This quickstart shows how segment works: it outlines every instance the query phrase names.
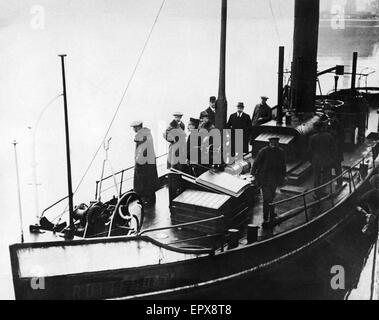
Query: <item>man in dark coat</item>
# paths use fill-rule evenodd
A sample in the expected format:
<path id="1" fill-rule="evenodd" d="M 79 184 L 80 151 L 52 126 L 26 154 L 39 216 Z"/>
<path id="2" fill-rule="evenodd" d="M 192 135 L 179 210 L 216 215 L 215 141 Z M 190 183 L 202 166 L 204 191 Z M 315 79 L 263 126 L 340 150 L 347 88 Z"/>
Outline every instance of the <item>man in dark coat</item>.
<path id="1" fill-rule="evenodd" d="M 197 141 L 192 141 L 191 143 L 191 139 L 193 139 L 195 135 L 193 134 L 198 130 L 200 121 L 198 120 L 200 119 L 190 118 L 189 124 L 188 124 L 187 128 L 190 133 L 187 139 L 187 160 L 190 162 L 194 162 L 198 165 L 200 163 L 199 159 L 200 155 L 200 150 L 201 140 L 200 136 L 197 137 Z"/>
<path id="2" fill-rule="evenodd" d="M 215 121 L 216 103 L 216 98 L 215 96 L 211 96 L 209 100 L 209 107 L 201 113 L 199 118 L 201 119 L 201 115 L 204 111 L 207 113 L 209 121 L 214 125 L 215 125 Z"/>
<path id="3" fill-rule="evenodd" d="M 344 160 L 343 153 L 344 131 L 337 116 L 335 111 L 331 111 L 330 113 L 330 117 L 328 123 L 328 128 L 331 134 L 334 136 L 336 143 L 335 157 L 334 162 L 332 167 L 335 171 L 335 175 L 338 176 L 342 174 L 342 161 Z M 342 176 L 337 180 L 337 187 L 341 187 L 343 183 Z"/>
<path id="4" fill-rule="evenodd" d="M 146 206 L 155 203 L 155 192 L 158 188 L 158 177 L 156 163 L 156 159 L 152 135 L 150 129 L 143 127 L 142 121 L 134 121 L 131 126 L 136 134 L 134 140 L 136 144 L 135 155 L 135 162 L 133 186 L 135 192 L 140 195 Z"/>
<path id="5" fill-rule="evenodd" d="M 181 156 L 186 152 L 181 148 L 185 147 L 185 137 L 186 135 L 184 130 L 185 126 L 184 123 L 180 122 L 175 118 L 175 119 L 171 121 L 169 125 L 163 134 L 165 140 L 170 143 L 169 147 L 167 163 L 167 169 L 174 168 L 182 171 L 182 162 Z M 181 142 L 184 141 L 184 144 Z"/>
<path id="6" fill-rule="evenodd" d="M 261 149 L 258 153 L 251 170 L 251 174 L 255 176 L 260 187 L 261 185 L 263 197 L 263 214 L 264 222 L 261 227 L 267 227 L 274 217 L 275 217 L 274 208 L 268 205 L 273 202 L 276 194 L 276 190 L 279 185 L 283 184 L 286 173 L 285 153 L 279 146 L 279 137 L 271 137 L 269 140 L 269 145 Z"/>
<path id="7" fill-rule="evenodd" d="M 234 142 L 235 138 L 234 133 L 234 129 L 242 129 L 243 131 L 243 152 L 246 153 L 248 152 L 248 146 L 251 127 L 251 119 L 249 115 L 245 113 L 244 112 L 244 106 L 243 102 L 239 102 L 237 106 L 237 112 L 230 115 L 229 119 L 227 123 L 228 128 L 232 129 L 232 153 L 234 156 Z"/>
<path id="8" fill-rule="evenodd" d="M 268 97 L 264 96 L 261 96 L 261 103 L 256 105 L 252 116 L 252 126 L 257 126 L 261 124 L 265 123 L 271 120 L 272 120 L 272 111 L 271 107 L 267 104 Z"/>
<path id="9" fill-rule="evenodd" d="M 183 113 L 178 111 L 173 113 L 174 121 L 176 121 L 179 127 L 184 131 L 185 131 L 185 125 L 182 121 Z"/>
<path id="10" fill-rule="evenodd" d="M 314 186 L 315 188 L 331 180 L 331 170 L 335 161 L 336 143 L 335 139 L 331 133 L 327 132 L 324 124 L 319 121 L 314 124 L 314 126 L 316 133 L 311 136 L 309 140 L 309 153 L 311 161 L 313 171 L 314 181 Z M 321 190 L 316 190 L 315 194 L 320 197 L 326 194 Z"/>
<path id="11" fill-rule="evenodd" d="M 378 231 L 377 228 L 378 226 L 377 221 L 379 214 L 379 174 L 377 173 L 371 177 L 370 181 L 371 189 L 362 195 L 359 206 L 357 207 L 358 211 L 364 214 L 365 221 L 364 225 L 361 232 L 369 236 L 374 236 L 376 241 L 376 236 Z"/>
<path id="12" fill-rule="evenodd" d="M 187 140 L 187 164 L 186 173 L 196 176 L 198 176 L 199 171 L 197 165 L 201 164 L 201 136 L 198 134 L 200 119 L 191 118 L 187 126 L 189 133 Z"/>

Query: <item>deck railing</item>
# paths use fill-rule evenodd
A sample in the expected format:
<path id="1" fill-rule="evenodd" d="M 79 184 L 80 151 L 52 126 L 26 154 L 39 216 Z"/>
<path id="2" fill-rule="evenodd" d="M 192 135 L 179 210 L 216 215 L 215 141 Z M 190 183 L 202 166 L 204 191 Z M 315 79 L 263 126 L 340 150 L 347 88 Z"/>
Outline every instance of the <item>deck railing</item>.
<path id="1" fill-rule="evenodd" d="M 117 184 L 118 190 L 118 196 L 122 195 L 124 183 L 128 181 L 133 179 L 133 176 L 125 178 L 125 174 L 132 171 L 133 170 L 135 166 L 131 166 L 117 172 L 112 175 L 107 176 L 102 178 L 102 179 L 96 181 L 96 185 L 95 198 L 97 200 L 99 195 L 100 195 L 111 189 L 114 189 L 114 185 L 113 185 L 102 190 L 99 190 L 99 183 L 110 179 L 114 177 L 120 176 L 120 180 Z M 48 211 L 55 207 L 60 203 L 65 200 L 68 199 L 68 196 L 65 196 L 43 210 L 41 214 L 41 217 L 43 217 L 47 211 Z M 67 207 L 63 212 L 55 217 L 52 221 L 54 221 L 58 218 L 59 218 L 64 214 L 68 212 L 68 211 Z M 167 152 L 155 158 L 157 162 L 157 160 L 167 156 Z M 162 166 L 163 164 L 159 165 Z"/>
<path id="2" fill-rule="evenodd" d="M 123 192 L 124 183 L 133 179 L 133 176 L 125 177 L 125 175 L 133 170 L 135 166 L 130 166 L 115 173 L 102 178 L 102 179 L 96 181 L 95 199 L 96 199 L 104 193 L 109 190 L 115 188 L 115 186 L 113 185 L 104 189 L 100 190 L 99 191 L 99 187 L 101 183 L 114 177 L 120 176 L 120 180 L 117 184 L 118 190 L 118 195 L 121 196 Z M 156 161 L 168 155 L 166 153 L 156 157 Z M 157 167 L 161 167 L 165 164 L 159 164 L 161 165 L 157 165 Z"/>
<path id="3" fill-rule="evenodd" d="M 306 222 L 310 221 L 311 217 L 309 212 L 312 207 L 316 205 L 320 206 L 323 205 L 325 207 L 316 215 L 320 215 L 336 205 L 337 202 L 343 200 L 345 197 L 337 198 L 338 194 L 348 185 L 344 185 L 339 189 L 333 187 L 334 183 L 340 180 L 347 180 L 349 189 L 346 197 L 351 194 L 356 191 L 357 185 L 361 180 L 365 178 L 370 168 L 375 169 L 375 163 L 378 153 L 378 145 L 374 146 L 361 159 L 346 169 L 339 175 L 327 182 L 321 185 L 289 198 L 274 202 L 269 205 L 271 209 L 275 208 L 280 210 L 280 206 L 284 206 L 288 208 L 282 214 L 277 216 L 276 222 L 280 223 L 295 217 L 303 213 Z M 322 193 L 326 190 L 325 196 L 316 197 L 309 201 L 309 196 L 319 193 Z M 330 206 L 325 205 L 329 201 Z M 288 210 L 289 206 L 294 209 Z M 298 206 L 295 205 L 297 201 Z"/>

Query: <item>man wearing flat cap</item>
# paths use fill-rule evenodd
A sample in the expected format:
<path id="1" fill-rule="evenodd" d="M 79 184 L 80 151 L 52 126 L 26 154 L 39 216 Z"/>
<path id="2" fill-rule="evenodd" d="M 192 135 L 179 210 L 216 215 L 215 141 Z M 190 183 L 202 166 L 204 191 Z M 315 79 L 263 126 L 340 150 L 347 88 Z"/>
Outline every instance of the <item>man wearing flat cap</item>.
<path id="1" fill-rule="evenodd" d="M 183 113 L 181 112 L 175 112 L 173 113 L 174 121 L 176 121 L 177 122 L 180 128 L 184 131 L 185 131 L 185 126 L 183 122 L 182 121 Z"/>
<path id="2" fill-rule="evenodd" d="M 142 121 L 135 121 L 130 124 L 136 134 L 134 140 L 136 144 L 135 155 L 135 162 L 134 175 L 133 188 L 136 193 L 140 195 L 145 205 L 150 205 L 155 203 L 155 192 L 158 188 L 158 177 L 156 164 L 156 160 L 152 135 L 150 129 L 143 127 Z"/>
<path id="3" fill-rule="evenodd" d="M 252 116 L 252 127 L 257 126 L 272 120 L 272 112 L 271 108 L 267 103 L 268 97 L 266 96 L 261 96 L 261 103 L 256 105 Z"/>
<path id="4" fill-rule="evenodd" d="M 209 107 L 205 110 L 202 113 L 205 111 L 207 113 L 209 121 L 214 125 L 215 125 L 215 121 L 216 105 L 216 98 L 215 96 L 211 96 L 209 99 Z M 201 113 L 200 116 L 199 118 L 201 119 Z"/>
<path id="5" fill-rule="evenodd" d="M 234 142 L 235 138 L 234 131 L 236 129 L 242 129 L 243 131 L 243 152 L 246 153 L 248 152 L 248 147 L 249 139 L 251 128 L 251 119 L 249 115 L 245 113 L 244 112 L 244 106 L 243 102 L 239 102 L 237 105 L 237 112 L 231 114 L 227 123 L 228 128 L 233 130 L 232 131 L 232 154 L 234 154 Z"/>
<path id="6" fill-rule="evenodd" d="M 273 202 L 276 194 L 276 188 L 284 183 L 286 172 L 286 165 L 284 151 L 279 146 L 279 137 L 274 136 L 269 138 L 269 145 L 263 148 L 258 152 L 251 170 L 251 174 L 255 176 L 259 186 L 261 186 L 263 197 L 263 221 L 262 227 L 268 227 L 275 217 L 274 208 L 268 205 Z"/>
<path id="7" fill-rule="evenodd" d="M 185 146 L 185 124 L 181 121 L 183 114 L 180 112 L 176 112 L 173 114 L 174 118 L 169 125 L 163 134 L 164 139 L 170 144 L 168 153 L 167 166 L 168 169 L 173 168 L 181 170 L 181 165 L 180 156 L 185 152 L 182 148 L 182 143 L 177 144 L 177 142 L 184 141 Z"/>

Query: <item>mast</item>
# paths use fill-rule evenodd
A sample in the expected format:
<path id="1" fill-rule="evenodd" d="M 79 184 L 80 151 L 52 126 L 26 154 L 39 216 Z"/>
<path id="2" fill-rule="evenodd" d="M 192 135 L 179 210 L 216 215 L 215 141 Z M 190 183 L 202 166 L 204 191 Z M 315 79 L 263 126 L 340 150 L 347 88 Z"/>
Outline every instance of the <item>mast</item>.
<path id="1" fill-rule="evenodd" d="M 292 82 L 291 105 L 295 108 L 297 113 L 312 113 L 315 109 L 315 104 L 317 69 L 318 30 L 319 24 L 319 16 L 320 0 L 295 0 L 295 20 L 294 27 L 293 50 L 293 57 L 291 75 Z"/>
<path id="2" fill-rule="evenodd" d="M 21 242 L 22 243 L 24 243 L 23 222 L 22 215 L 22 211 L 21 192 L 19 174 L 18 159 L 16 145 L 17 145 L 17 141 L 15 139 L 12 144 L 13 144 L 14 148 L 15 163 L 16 171 L 17 184 L 18 198 L 19 216 L 20 222 Z"/>
<path id="3" fill-rule="evenodd" d="M 63 90 L 64 108 L 65 126 L 66 148 L 67 175 L 68 185 L 69 212 L 69 231 L 68 236 L 71 236 L 74 229 L 73 212 L 73 197 L 72 186 L 71 167 L 70 152 L 69 131 L 68 120 L 67 97 L 66 89 L 65 68 L 64 59 L 67 55 L 63 54 L 58 56 L 61 58 L 62 76 Z"/>
<path id="4" fill-rule="evenodd" d="M 279 48 L 278 69 L 278 77 L 277 100 L 278 98 L 277 105 L 277 124 L 280 125 L 283 123 L 283 86 L 284 66 L 284 46 L 280 46 Z"/>
<path id="5" fill-rule="evenodd" d="M 225 84 L 226 50 L 226 37 L 227 15 L 227 0 L 222 0 L 221 15 L 221 26 L 220 49 L 220 55 L 219 76 L 219 80 L 218 97 L 216 101 L 216 107 L 215 124 L 217 128 L 221 130 L 226 127 L 227 117 L 227 103 L 225 91 Z"/>
<path id="6" fill-rule="evenodd" d="M 356 76 L 357 66 L 358 52 L 353 52 L 352 72 L 351 81 L 351 92 L 354 94 L 355 89 L 356 85 Z"/>

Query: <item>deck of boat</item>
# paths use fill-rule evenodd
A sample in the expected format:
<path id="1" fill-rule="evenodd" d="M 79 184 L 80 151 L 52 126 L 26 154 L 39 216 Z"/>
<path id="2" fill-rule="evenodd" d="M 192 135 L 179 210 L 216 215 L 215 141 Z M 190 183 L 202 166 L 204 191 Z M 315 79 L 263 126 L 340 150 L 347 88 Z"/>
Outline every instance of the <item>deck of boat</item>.
<path id="1" fill-rule="evenodd" d="M 168 229 L 155 231 L 148 233 L 149 236 L 161 242 L 178 246 L 188 247 L 189 246 L 220 247 L 222 237 L 214 236 L 185 228 L 170 228 L 176 225 L 172 223 L 169 205 L 168 187 L 166 185 L 156 192 L 156 205 L 145 209 L 145 220 L 142 230 L 157 228 L 168 227 Z M 308 220 L 312 219 L 333 206 L 348 195 L 350 191 L 347 173 L 342 188 L 337 189 L 335 182 L 332 191 L 333 195 L 326 198 L 322 201 L 315 203 L 315 196 L 313 192 L 307 195 L 276 206 L 276 213 L 280 216 L 296 208 L 301 208 L 304 204 L 304 198 L 308 206 L 309 204 L 314 203 L 307 211 L 307 217 L 304 211 L 290 219 L 284 221 L 272 228 L 266 229 L 259 228 L 258 234 L 259 240 L 264 239 L 291 229 L 304 223 Z M 262 197 L 260 193 L 255 197 L 253 207 L 250 208 L 248 214 L 248 223 L 240 228 L 240 244 L 246 243 L 246 228 L 248 224 L 261 225 L 263 221 L 262 206 Z M 297 190 L 287 191 L 289 185 L 285 185 L 278 188 L 277 195 L 274 201 L 278 201 L 294 197 L 299 190 L 311 190 L 313 187 L 313 181 L 312 176 L 309 172 L 303 182 L 297 185 Z M 344 154 L 343 169 L 350 167 L 359 162 L 363 155 L 369 151 L 371 141 L 366 141 L 353 152 L 347 152 Z M 351 187 L 359 183 L 360 176 L 357 170 L 352 170 Z M 368 165 L 372 167 L 372 160 Z M 326 192 L 331 193 L 330 188 Z"/>

